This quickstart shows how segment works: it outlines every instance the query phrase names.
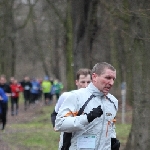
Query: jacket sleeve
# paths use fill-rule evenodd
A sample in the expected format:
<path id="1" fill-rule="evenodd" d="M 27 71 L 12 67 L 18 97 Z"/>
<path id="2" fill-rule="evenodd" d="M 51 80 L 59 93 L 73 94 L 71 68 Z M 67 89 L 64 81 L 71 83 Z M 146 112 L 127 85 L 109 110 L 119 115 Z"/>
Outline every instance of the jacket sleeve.
<path id="1" fill-rule="evenodd" d="M 5 102 L 9 101 L 8 100 L 8 98 L 5 93 L 4 90 L 0 89 L 0 96 L 2 97 L 2 101 Z"/>
<path id="2" fill-rule="evenodd" d="M 75 93 L 71 92 L 73 93 L 70 93 L 68 97 L 65 99 L 58 112 L 58 114 L 55 121 L 55 131 L 69 132 L 73 132 L 76 131 L 83 130 L 86 124 L 87 125 L 88 123 L 87 116 L 85 114 L 78 116 L 77 117 L 78 110 L 79 110 L 81 106 L 79 106 L 79 101 L 78 97 Z"/>

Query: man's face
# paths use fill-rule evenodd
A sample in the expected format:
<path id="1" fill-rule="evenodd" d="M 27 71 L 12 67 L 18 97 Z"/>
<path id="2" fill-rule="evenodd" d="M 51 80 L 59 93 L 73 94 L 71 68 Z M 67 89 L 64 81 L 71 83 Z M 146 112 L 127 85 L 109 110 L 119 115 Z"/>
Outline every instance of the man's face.
<path id="1" fill-rule="evenodd" d="M 11 77 L 10 80 L 11 83 L 13 83 L 15 79 L 14 77 Z"/>
<path id="2" fill-rule="evenodd" d="M 29 77 L 26 76 L 24 79 L 25 81 L 29 81 Z"/>
<path id="3" fill-rule="evenodd" d="M 16 84 L 19 82 L 16 80 L 14 80 L 13 83 Z"/>
<path id="4" fill-rule="evenodd" d="M 88 85 L 91 81 L 91 76 L 89 73 L 87 76 L 83 75 L 80 75 L 79 80 L 76 80 L 76 83 L 77 89 L 84 88 L 88 86 Z"/>
<path id="5" fill-rule="evenodd" d="M 104 93 L 106 95 L 107 95 L 114 83 L 114 81 L 116 78 L 116 71 L 113 71 L 107 68 L 106 68 L 103 74 L 102 74 L 98 76 L 97 74 L 93 73 L 92 78 L 93 79 L 93 83 L 99 90 L 100 91 Z"/>
<path id="6" fill-rule="evenodd" d="M 6 82 L 6 79 L 2 77 L 0 79 L 0 83 L 3 84 L 7 83 Z"/>

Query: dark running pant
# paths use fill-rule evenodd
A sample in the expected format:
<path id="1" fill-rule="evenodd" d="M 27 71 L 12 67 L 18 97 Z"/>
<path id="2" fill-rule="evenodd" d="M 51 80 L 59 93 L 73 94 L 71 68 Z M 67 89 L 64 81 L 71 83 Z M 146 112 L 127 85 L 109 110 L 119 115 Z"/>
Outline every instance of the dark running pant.
<path id="1" fill-rule="evenodd" d="M 16 116 L 17 115 L 19 107 L 19 98 L 17 97 L 11 97 L 11 112 L 13 116 L 14 114 L 14 106 L 16 103 L 16 110 L 15 108 L 16 112 Z"/>
<path id="2" fill-rule="evenodd" d="M 60 96 L 60 93 L 58 93 L 54 94 L 56 95 L 56 99 L 58 100 Z"/>
<path id="3" fill-rule="evenodd" d="M 53 98 L 53 94 L 49 93 L 49 98 L 52 102 Z"/>
<path id="4" fill-rule="evenodd" d="M 30 101 L 30 91 L 24 91 L 24 107 L 26 110 L 28 105 L 29 107 Z"/>
<path id="5" fill-rule="evenodd" d="M 38 96 L 39 98 L 38 92 L 37 94 L 35 93 L 31 93 L 31 99 L 30 103 L 33 103 L 34 104 L 37 99 L 38 101 Z"/>
<path id="6" fill-rule="evenodd" d="M 3 103 L 2 106 L 2 113 L 0 114 L 0 118 L 2 122 L 2 130 L 6 129 L 5 128 L 6 122 L 8 120 L 6 120 L 8 108 L 8 103 Z"/>

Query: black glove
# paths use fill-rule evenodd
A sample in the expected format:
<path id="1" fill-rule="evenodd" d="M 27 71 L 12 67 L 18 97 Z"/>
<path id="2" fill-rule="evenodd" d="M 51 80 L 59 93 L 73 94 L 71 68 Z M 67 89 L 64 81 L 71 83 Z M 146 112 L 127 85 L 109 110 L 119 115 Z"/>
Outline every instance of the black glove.
<path id="1" fill-rule="evenodd" d="M 111 150 L 119 150 L 120 146 L 120 144 L 119 140 L 115 138 L 111 138 Z"/>
<path id="2" fill-rule="evenodd" d="M 93 108 L 92 111 L 91 110 L 89 114 L 87 114 L 87 118 L 89 123 L 93 121 L 95 118 L 100 117 L 103 113 L 102 108 L 101 110 L 101 106 L 96 107 L 98 108 Z"/>

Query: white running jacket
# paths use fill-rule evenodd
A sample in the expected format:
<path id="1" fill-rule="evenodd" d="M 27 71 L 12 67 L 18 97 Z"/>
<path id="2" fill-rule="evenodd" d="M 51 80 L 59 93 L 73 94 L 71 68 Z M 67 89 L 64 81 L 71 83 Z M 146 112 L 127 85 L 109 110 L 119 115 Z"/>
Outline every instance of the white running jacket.
<path id="1" fill-rule="evenodd" d="M 106 96 L 96 88 L 93 84 L 94 83 L 90 83 L 87 88 L 80 88 L 82 89 L 72 91 L 72 94 L 69 94 L 69 95 L 65 100 L 61 106 L 55 121 L 55 129 L 56 131 L 67 132 L 72 132 L 71 146 L 70 146 L 69 150 L 111 150 L 111 137 L 115 138 L 116 136 L 115 130 L 115 126 L 113 121 L 116 115 L 118 108 L 118 101 L 113 95 L 109 94 Z M 93 108 L 97 108 L 100 104 L 103 111 L 103 115 L 102 116 L 95 119 L 90 123 L 88 122 L 86 113 L 89 113 Z M 97 97 L 92 98 L 87 105 L 84 110 L 83 114 L 79 116 L 76 116 L 79 110 L 84 104 L 87 100 L 92 94 L 96 96 Z M 63 137 L 62 139 L 63 134 L 61 134 L 59 146 L 59 149 L 61 149 L 63 142 Z"/>

